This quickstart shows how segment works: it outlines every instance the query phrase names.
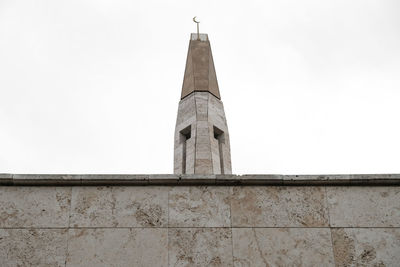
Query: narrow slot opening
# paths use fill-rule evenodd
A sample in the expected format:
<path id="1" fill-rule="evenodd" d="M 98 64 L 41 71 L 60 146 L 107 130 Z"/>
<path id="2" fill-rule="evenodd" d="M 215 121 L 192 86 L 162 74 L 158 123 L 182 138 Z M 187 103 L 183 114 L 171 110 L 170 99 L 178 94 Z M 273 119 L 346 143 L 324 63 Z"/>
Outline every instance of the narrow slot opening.
<path id="1" fill-rule="evenodd" d="M 187 145 L 187 140 L 191 138 L 191 125 L 189 125 L 189 126 L 180 131 L 180 141 L 182 144 L 182 174 L 186 174 L 186 163 Z"/>
<path id="2" fill-rule="evenodd" d="M 221 174 L 224 174 L 224 170 L 223 153 L 223 145 L 225 141 L 224 138 L 224 132 L 216 127 L 215 126 L 213 127 L 214 133 L 214 137 L 217 141 L 218 139 L 219 157 Z"/>

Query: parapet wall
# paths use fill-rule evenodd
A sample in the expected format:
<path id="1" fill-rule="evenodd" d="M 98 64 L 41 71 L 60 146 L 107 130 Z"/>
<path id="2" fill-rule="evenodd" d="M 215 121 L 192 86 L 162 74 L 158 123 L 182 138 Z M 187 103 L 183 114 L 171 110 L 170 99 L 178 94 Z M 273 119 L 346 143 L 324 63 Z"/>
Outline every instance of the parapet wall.
<path id="1" fill-rule="evenodd" d="M 256 185 L 265 186 L 292 186 L 296 185 L 309 186 L 315 185 L 328 186 L 340 185 L 345 186 L 370 186 L 374 185 L 387 186 L 400 186 L 400 174 L 363 174 L 341 175 L 277 175 L 273 174 L 243 175 L 204 175 L 192 174 L 186 175 L 164 174 L 156 174 L 152 175 L 140 174 L 129 175 L 121 174 L 88 174 L 84 175 L 64 174 L 0 174 L 0 185 L 15 186 L 25 186 L 29 185 L 34 186 L 82 186 L 97 186 L 101 185 L 110 186 L 121 186 L 125 185 L 134 186 L 146 186 L 150 185 L 173 186 L 197 185 L 210 186 L 216 185 L 223 186 L 252 186 Z"/>
<path id="2" fill-rule="evenodd" d="M 400 175 L 387 175 L 283 176 L 279 175 L 235 176 L 115 175 L 19 175 L 5 174 L 0 176 L 0 257 L 0 266 L 289 266 L 398 266 L 400 259 Z"/>

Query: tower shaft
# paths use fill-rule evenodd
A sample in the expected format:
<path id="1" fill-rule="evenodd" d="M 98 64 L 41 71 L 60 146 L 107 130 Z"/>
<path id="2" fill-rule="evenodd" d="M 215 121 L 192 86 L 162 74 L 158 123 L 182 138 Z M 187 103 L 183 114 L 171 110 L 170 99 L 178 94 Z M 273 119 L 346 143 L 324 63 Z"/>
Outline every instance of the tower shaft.
<path id="1" fill-rule="evenodd" d="M 192 34 L 190 42 L 182 90 L 181 100 L 179 104 L 175 133 L 174 150 L 174 174 L 232 174 L 231 165 L 230 146 L 228 129 L 223 104 L 221 100 L 209 41 L 207 34 L 200 34 L 200 39 L 199 41 L 196 34 Z"/>

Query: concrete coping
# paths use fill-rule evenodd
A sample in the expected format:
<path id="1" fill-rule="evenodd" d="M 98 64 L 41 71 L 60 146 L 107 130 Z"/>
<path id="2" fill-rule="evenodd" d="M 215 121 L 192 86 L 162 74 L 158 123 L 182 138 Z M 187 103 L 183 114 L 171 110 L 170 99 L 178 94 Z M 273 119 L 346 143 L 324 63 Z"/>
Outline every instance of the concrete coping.
<path id="1" fill-rule="evenodd" d="M 161 174 L 59 174 L 0 174 L 0 185 L 7 186 L 145 186 L 149 185 L 170 186 L 195 185 L 244 186 L 250 186 L 254 185 L 263 186 L 400 186 L 400 174 L 362 174 L 340 175 L 277 175 L 273 174 L 241 175 L 199 175 L 195 174 L 189 175 Z"/>

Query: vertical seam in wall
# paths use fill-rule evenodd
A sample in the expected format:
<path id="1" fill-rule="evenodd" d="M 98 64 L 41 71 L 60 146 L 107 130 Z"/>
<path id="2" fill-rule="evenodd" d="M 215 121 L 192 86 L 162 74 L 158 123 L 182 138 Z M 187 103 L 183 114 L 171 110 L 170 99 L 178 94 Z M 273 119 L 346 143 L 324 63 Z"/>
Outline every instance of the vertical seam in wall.
<path id="1" fill-rule="evenodd" d="M 325 186 L 324 185 L 325 195 L 325 202 L 327 213 L 328 221 L 328 225 L 329 229 L 331 227 L 330 214 L 329 208 L 328 197 L 327 187 Z"/>
<path id="2" fill-rule="evenodd" d="M 210 75 L 209 77 L 210 69 L 210 57 L 211 47 L 209 41 L 208 43 L 209 49 L 207 49 L 208 53 L 207 60 L 207 86 L 208 92 L 212 92 L 210 90 Z"/>
<path id="3" fill-rule="evenodd" d="M 169 204 L 170 206 L 169 199 L 170 191 L 172 187 L 168 187 L 167 202 L 167 265 L 168 267 L 170 263 L 169 256 Z"/>
<path id="4" fill-rule="evenodd" d="M 332 232 L 332 228 L 330 226 L 329 228 L 331 240 L 332 252 L 332 254 L 334 266 L 337 266 L 336 262 L 335 253 L 334 244 Z"/>
<path id="5" fill-rule="evenodd" d="M 230 211 L 230 224 L 231 238 L 231 242 L 232 258 L 232 266 L 234 266 L 234 253 L 233 240 L 233 236 L 232 219 L 232 203 L 233 191 L 233 187 L 230 187 L 229 190 L 229 195 Z"/>
<path id="6" fill-rule="evenodd" d="M 332 251 L 333 262 L 335 266 L 337 266 L 336 263 L 334 247 L 334 242 L 332 232 L 331 222 L 330 217 L 330 212 L 329 208 L 328 197 L 327 186 L 324 186 L 325 192 L 325 202 L 328 215 L 328 224 L 329 228 L 328 228 L 330 232 L 331 243 Z"/>
<path id="7" fill-rule="evenodd" d="M 208 94 L 207 105 L 207 124 L 209 135 L 208 137 L 210 141 L 210 151 L 211 165 L 212 173 L 215 174 L 216 174 L 214 168 L 213 157 L 212 148 L 214 140 L 213 141 L 214 136 L 213 129 L 213 125 L 210 123 L 208 115 L 208 111 L 210 107 L 210 98 Z"/>
<path id="8" fill-rule="evenodd" d="M 182 159 L 181 170 L 182 168 L 181 172 L 182 174 L 186 174 L 186 170 L 187 152 L 187 136 L 181 136 L 183 135 L 181 131 L 179 134 L 180 141 L 183 137 L 183 142 L 181 143 L 182 147 L 182 154 L 181 161 Z M 191 132 L 191 129 L 190 130 Z"/>
<path id="9" fill-rule="evenodd" d="M 192 42 L 192 40 L 190 40 L 189 47 L 189 52 L 191 51 L 192 53 L 190 53 L 191 61 L 192 65 L 192 69 L 193 85 L 193 94 L 196 90 L 195 79 L 195 72 L 194 67 L 195 65 L 193 59 Z M 188 54 L 189 57 L 189 53 Z"/>
<path id="10" fill-rule="evenodd" d="M 194 139 L 195 137 L 194 143 L 195 141 L 194 148 L 194 159 L 193 174 L 196 174 L 196 161 L 197 145 L 197 135 L 198 137 L 197 128 L 197 124 L 198 120 L 197 109 L 196 97 L 196 93 L 195 91 L 193 96 L 194 100 L 195 110 L 196 121 L 195 125 L 196 127 L 195 132 L 196 130 L 195 134 Z"/>
<path id="11" fill-rule="evenodd" d="M 70 206 L 69 208 L 68 221 L 66 232 L 67 231 L 66 237 L 67 235 L 66 245 L 65 262 L 64 266 L 66 267 L 67 263 L 68 256 L 69 242 L 69 238 L 70 222 L 72 206 L 73 192 L 73 188 L 71 185 L 70 190 Z"/>
<path id="12" fill-rule="evenodd" d="M 210 101 L 210 95 L 208 92 L 207 97 L 207 115 L 206 113 L 207 120 L 207 124 L 209 131 L 209 137 L 208 135 L 210 146 L 209 145 L 210 150 L 211 166 L 212 173 L 215 174 L 214 166 L 213 162 L 212 151 L 212 144 L 214 140 L 212 139 L 213 137 L 213 128 L 210 127 L 209 115 Z M 211 134 L 210 132 L 211 130 Z"/>

